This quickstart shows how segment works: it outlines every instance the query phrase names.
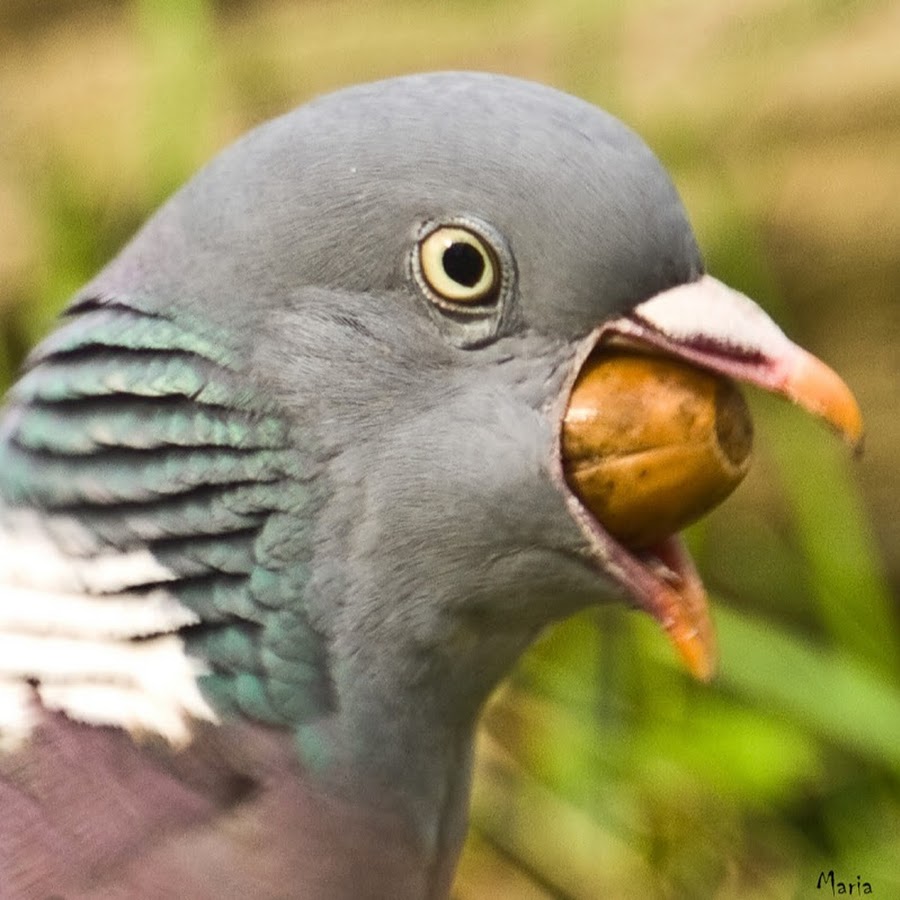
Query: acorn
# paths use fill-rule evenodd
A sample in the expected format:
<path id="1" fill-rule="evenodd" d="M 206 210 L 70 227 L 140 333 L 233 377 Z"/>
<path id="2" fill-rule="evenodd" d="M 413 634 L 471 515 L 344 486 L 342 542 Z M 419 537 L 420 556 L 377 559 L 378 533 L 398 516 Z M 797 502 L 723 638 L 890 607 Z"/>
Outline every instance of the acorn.
<path id="1" fill-rule="evenodd" d="M 752 424 L 745 400 L 732 381 L 671 358 L 637 353 L 599 350 L 588 359 L 576 380 L 562 424 L 562 456 L 566 480 L 584 505 L 610 534 L 633 550 L 652 546 L 699 518 L 722 501 L 737 487 L 749 468 L 752 443 Z"/>

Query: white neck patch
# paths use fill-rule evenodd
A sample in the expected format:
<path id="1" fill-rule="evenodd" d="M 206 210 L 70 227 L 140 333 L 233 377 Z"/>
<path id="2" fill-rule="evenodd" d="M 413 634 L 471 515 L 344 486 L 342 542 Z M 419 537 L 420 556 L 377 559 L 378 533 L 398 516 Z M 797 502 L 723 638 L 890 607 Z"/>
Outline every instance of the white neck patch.
<path id="1" fill-rule="evenodd" d="M 199 618 L 162 587 L 143 593 L 135 589 L 148 583 L 163 584 L 175 577 L 147 551 L 120 553 L 113 551 L 92 552 L 91 541 L 76 521 L 57 519 L 49 526 L 34 512 L 0 510 L 0 752 L 12 750 L 27 739 L 40 717 L 35 701 L 84 723 L 124 728 L 136 737 L 149 734 L 160 735 L 175 746 L 189 742 L 191 719 L 217 720 L 215 714 L 200 692 L 196 680 L 204 668 L 188 656 L 176 629 L 199 622 Z"/>

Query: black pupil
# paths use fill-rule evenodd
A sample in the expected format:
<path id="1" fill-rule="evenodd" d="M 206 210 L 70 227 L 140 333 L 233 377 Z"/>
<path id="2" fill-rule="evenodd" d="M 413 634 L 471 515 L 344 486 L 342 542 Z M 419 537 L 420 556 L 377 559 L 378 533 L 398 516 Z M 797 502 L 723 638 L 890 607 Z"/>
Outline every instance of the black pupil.
<path id="1" fill-rule="evenodd" d="M 457 242 L 450 245 L 443 253 L 442 262 L 445 273 L 454 281 L 466 287 L 474 287 L 482 277 L 485 270 L 485 261 L 481 252 L 469 243 L 463 242 Z"/>

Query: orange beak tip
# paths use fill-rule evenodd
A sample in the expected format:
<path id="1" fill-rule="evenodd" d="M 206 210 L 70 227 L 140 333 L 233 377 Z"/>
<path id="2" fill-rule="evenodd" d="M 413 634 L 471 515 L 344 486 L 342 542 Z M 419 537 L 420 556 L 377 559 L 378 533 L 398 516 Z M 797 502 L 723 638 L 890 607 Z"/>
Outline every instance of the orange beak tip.
<path id="1" fill-rule="evenodd" d="M 672 631 L 671 638 L 673 643 L 686 668 L 692 676 L 700 682 L 707 683 L 711 681 L 716 673 L 717 663 L 717 657 L 714 640 L 710 634 L 702 636 L 694 629 L 689 632 Z"/>
<path id="2" fill-rule="evenodd" d="M 792 369 L 786 380 L 785 393 L 797 404 L 823 419 L 842 436 L 852 449 L 855 458 L 859 458 L 863 451 L 864 428 L 861 410 L 855 397 L 850 389 L 837 373 L 813 355 L 800 348 L 796 348 L 796 355 Z"/>

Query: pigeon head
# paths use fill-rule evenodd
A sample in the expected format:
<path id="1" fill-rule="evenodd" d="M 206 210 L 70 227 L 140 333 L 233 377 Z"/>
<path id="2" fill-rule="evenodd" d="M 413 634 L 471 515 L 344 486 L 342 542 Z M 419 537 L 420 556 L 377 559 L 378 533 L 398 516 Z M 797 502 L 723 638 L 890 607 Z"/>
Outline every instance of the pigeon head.
<path id="1" fill-rule="evenodd" d="M 307 558 L 303 589 L 284 602 L 302 609 L 323 644 L 331 702 L 346 713 L 358 700 L 361 734 L 396 725 L 380 704 L 418 686 L 424 698 L 440 691 L 442 713 L 470 724 L 485 695 L 542 627 L 590 603 L 626 595 L 617 578 L 595 562 L 560 475 L 559 427 L 570 387 L 600 325 L 673 286 L 699 279 L 703 267 L 688 221 L 670 179 L 645 144 L 619 121 L 585 102 L 540 85 L 490 75 L 451 73 L 416 76 L 357 87 L 322 98 L 256 130 L 219 156 L 176 195 L 107 269 L 82 291 L 74 310 L 128 296 L 146 315 L 163 314 L 219 347 L 291 432 L 292 464 L 314 500 L 296 518 L 295 554 Z M 444 241 L 460 254 L 459 275 L 446 255 L 428 259 L 426 247 Z"/>
<path id="2" fill-rule="evenodd" d="M 290 736 L 304 776 L 347 800 L 364 795 L 406 816 L 427 848 L 452 859 L 464 817 L 470 747 L 477 714 L 487 695 L 542 628 L 590 604 L 625 599 L 659 618 L 695 672 L 709 674 L 713 645 L 699 581 L 675 536 L 638 552 L 612 537 L 565 479 L 561 426 L 580 367 L 598 347 L 626 343 L 785 393 L 858 437 L 858 411 L 838 377 L 793 345 L 753 303 L 705 275 L 695 239 L 672 182 L 643 142 L 617 120 L 587 103 L 546 87 L 492 75 L 448 73 L 402 78 L 338 91 L 258 128 L 215 159 L 161 209 L 112 263 L 76 296 L 61 327 L 36 350 L 11 397 L 0 435 L 0 488 L 13 584 L 54 598 L 48 610 L 75 609 L 103 635 L 90 678 L 64 677 L 39 652 L 21 663 L 21 674 L 45 705 L 87 722 L 120 726 L 190 745 L 197 720 L 255 722 Z M 161 680 L 120 650 L 136 643 L 158 650 Z M 35 547 L 53 563 L 43 581 L 21 569 Z M 87 626 L 70 624 L 65 637 L 74 660 Z M 39 625 L 21 625 L 22 648 Z"/>

